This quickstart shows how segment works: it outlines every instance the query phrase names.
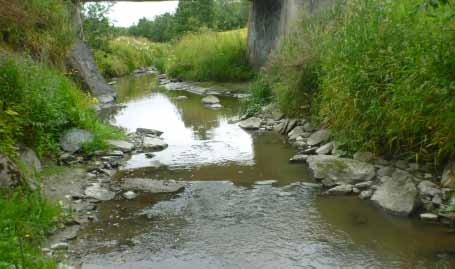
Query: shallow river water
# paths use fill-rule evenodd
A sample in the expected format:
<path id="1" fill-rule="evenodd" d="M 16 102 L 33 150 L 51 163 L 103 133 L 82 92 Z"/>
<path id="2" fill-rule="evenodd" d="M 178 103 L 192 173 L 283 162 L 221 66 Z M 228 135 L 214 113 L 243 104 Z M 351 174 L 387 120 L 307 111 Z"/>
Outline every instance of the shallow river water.
<path id="1" fill-rule="evenodd" d="M 223 110 L 210 110 L 201 104 L 201 96 L 179 91 L 158 90 L 154 76 L 122 78 L 117 85 L 121 102 L 126 106 L 109 114 L 113 123 L 132 131 L 139 127 L 151 128 L 164 131 L 163 137 L 169 145 L 168 149 L 156 154 L 156 158 L 148 159 L 142 154 L 133 156 L 127 167 L 134 170 L 128 176 L 156 179 L 174 179 L 191 182 L 182 193 L 170 195 L 142 195 L 133 201 L 115 200 L 99 204 L 99 220 L 84 229 L 75 246 L 85 269 L 106 268 L 133 269 L 150 268 L 162 269 L 243 268 L 247 269 L 264 268 L 455 268 L 455 236 L 448 228 L 429 225 L 412 220 L 388 216 L 370 204 L 353 197 L 322 197 L 305 165 L 291 165 L 287 161 L 295 152 L 280 135 L 272 133 L 248 133 L 228 120 L 238 114 L 240 105 L 237 99 L 222 98 Z M 188 100 L 176 100 L 181 95 L 187 96 Z M 156 168 L 158 162 L 162 167 Z"/>

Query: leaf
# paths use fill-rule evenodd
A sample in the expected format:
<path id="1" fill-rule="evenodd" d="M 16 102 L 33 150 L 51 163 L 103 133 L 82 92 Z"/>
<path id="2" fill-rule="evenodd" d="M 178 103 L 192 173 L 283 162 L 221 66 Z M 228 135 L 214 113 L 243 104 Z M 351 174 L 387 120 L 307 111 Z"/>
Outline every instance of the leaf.
<path id="1" fill-rule="evenodd" d="M 15 117 L 13 116 L 17 116 L 20 114 L 18 113 L 17 112 L 10 109 L 9 109 L 5 111 L 6 114 Z"/>

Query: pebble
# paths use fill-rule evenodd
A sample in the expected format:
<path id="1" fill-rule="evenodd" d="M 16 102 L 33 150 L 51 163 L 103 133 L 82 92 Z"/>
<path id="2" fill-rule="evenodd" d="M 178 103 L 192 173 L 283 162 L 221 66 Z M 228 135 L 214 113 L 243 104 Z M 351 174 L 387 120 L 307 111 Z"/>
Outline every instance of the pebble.
<path id="1" fill-rule="evenodd" d="M 420 214 L 420 219 L 429 221 L 433 221 L 438 220 L 438 215 L 431 213 L 422 213 L 424 214 Z"/>

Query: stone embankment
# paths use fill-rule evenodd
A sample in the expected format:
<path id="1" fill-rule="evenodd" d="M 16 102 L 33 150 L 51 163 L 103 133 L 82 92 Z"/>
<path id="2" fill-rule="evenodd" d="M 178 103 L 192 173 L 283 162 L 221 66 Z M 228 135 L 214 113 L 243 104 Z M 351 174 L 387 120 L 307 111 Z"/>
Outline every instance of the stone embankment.
<path id="1" fill-rule="evenodd" d="M 431 164 L 420 164 L 406 160 L 388 160 L 369 152 L 358 152 L 351 156 L 341 150 L 337 142 L 331 139 L 330 129 L 318 129 L 305 119 L 289 119 L 283 114 L 275 110 L 273 106 L 268 106 L 255 116 L 240 121 L 239 126 L 247 130 L 270 131 L 274 130 L 287 137 L 288 141 L 297 149 L 297 154 L 289 160 L 293 163 L 306 163 L 312 171 L 314 177 L 325 189 L 324 194 L 331 195 L 355 195 L 363 200 L 370 201 L 381 208 L 392 214 L 402 216 L 417 216 L 424 221 L 439 222 L 452 225 L 455 221 L 455 199 L 452 194 L 455 181 L 453 172 L 454 163 L 450 162 L 440 176 L 433 170 Z"/>

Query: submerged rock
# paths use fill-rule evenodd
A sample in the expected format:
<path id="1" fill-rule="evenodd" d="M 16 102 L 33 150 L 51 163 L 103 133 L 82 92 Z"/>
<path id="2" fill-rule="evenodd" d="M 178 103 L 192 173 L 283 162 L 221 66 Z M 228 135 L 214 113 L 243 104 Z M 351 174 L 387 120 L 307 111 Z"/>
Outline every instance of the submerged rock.
<path id="1" fill-rule="evenodd" d="M 326 155 L 317 155 L 308 157 L 307 161 L 314 174 L 315 178 L 320 179 L 329 179 L 333 181 L 338 183 L 353 184 L 363 181 L 368 181 L 375 177 L 375 169 L 373 165 L 367 163 L 361 162 L 355 160 Z"/>
<path id="2" fill-rule="evenodd" d="M 386 210 L 397 215 L 408 216 L 415 210 L 418 204 L 418 191 L 416 185 L 415 185 L 413 176 L 405 171 L 398 170 L 390 177 L 382 177 L 382 184 L 378 188 L 372 197 L 371 200 Z"/>
<path id="3" fill-rule="evenodd" d="M 318 145 L 322 143 L 327 142 L 330 138 L 330 131 L 326 129 L 322 129 L 312 134 L 308 139 L 307 143 L 309 146 L 313 146 Z"/>
<path id="4" fill-rule="evenodd" d="M 121 188 L 125 190 L 135 190 L 140 191 L 157 194 L 158 193 L 173 193 L 178 192 L 184 189 L 186 184 L 183 182 L 179 182 L 172 180 L 157 180 L 141 178 L 128 178 L 123 181 Z"/>
<path id="5" fill-rule="evenodd" d="M 249 118 L 240 122 L 239 125 L 241 128 L 249 130 L 256 130 L 260 128 L 262 120 L 260 118 L 254 117 L 250 117 L 252 118 Z"/>
<path id="6" fill-rule="evenodd" d="M 213 95 L 208 95 L 210 96 L 207 96 L 202 99 L 202 103 L 207 105 L 211 105 L 220 103 L 220 99 L 217 97 Z"/>
<path id="7" fill-rule="evenodd" d="M 72 128 L 64 133 L 60 140 L 60 144 L 62 149 L 67 152 L 73 153 L 80 150 L 83 144 L 92 142 L 94 138 L 93 134 L 90 132 L 86 130 L 76 128 Z"/>

